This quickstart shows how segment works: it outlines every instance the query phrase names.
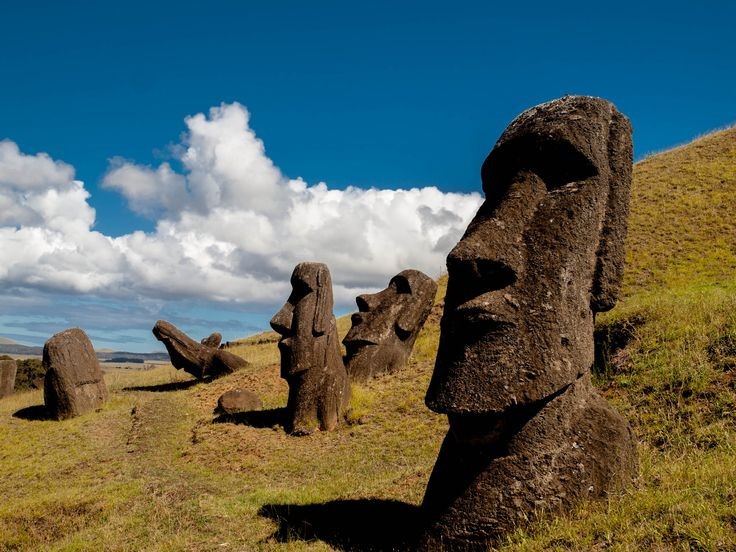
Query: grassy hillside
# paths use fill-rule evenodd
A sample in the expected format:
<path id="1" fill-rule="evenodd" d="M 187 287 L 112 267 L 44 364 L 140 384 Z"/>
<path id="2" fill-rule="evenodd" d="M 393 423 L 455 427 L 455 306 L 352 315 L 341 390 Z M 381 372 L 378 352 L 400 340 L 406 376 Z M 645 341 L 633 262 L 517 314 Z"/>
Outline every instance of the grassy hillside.
<path id="1" fill-rule="evenodd" d="M 111 371 L 105 376 L 113 393 L 102 411 L 64 422 L 39 420 L 40 391 L 23 392 L 0 402 L 0 550 L 314 550 L 379 548 L 410 538 L 419 502 L 448 424 L 422 404 L 437 344 L 444 288 L 441 284 L 436 305 L 405 370 L 354 388 L 349 424 L 335 432 L 300 438 L 287 437 L 276 424 L 276 409 L 286 403 L 287 386 L 279 377 L 274 333 L 250 338 L 234 350 L 252 363 L 247 370 L 209 384 L 197 384 L 168 366 L 145 372 Z M 652 157 L 636 165 L 625 298 L 617 308 L 599 319 L 597 335 L 602 350 L 595 367 L 596 383 L 606 397 L 631 420 L 640 442 L 641 477 L 630 491 L 605 501 L 584 504 L 569 516 L 543 520 L 510 536 L 503 550 L 736 550 L 736 226 L 736 130 L 713 134 L 681 148 Z M 263 398 L 265 410 L 248 425 L 220 420 L 211 413 L 219 394 L 234 386 L 254 390 Z M 341 334 L 346 332 L 350 321 L 342 319 Z"/>
<path id="2" fill-rule="evenodd" d="M 627 259 L 626 290 L 629 295 L 647 291 L 657 293 L 663 288 L 680 288 L 733 282 L 736 271 L 736 127 L 705 136 L 690 144 L 650 157 L 635 165 Z"/>

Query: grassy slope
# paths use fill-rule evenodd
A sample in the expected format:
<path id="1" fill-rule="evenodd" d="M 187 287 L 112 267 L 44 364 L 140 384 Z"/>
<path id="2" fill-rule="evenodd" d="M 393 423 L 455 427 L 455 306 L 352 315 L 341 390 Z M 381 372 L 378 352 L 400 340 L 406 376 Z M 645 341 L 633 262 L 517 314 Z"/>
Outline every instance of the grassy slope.
<path id="1" fill-rule="evenodd" d="M 421 497 L 447 423 L 422 405 L 437 342 L 443 289 L 406 370 L 355 388 L 350 424 L 336 432 L 301 438 L 287 438 L 269 417 L 269 410 L 285 404 L 287 387 L 278 376 L 278 353 L 270 334 L 247 340 L 237 351 L 253 363 L 247 370 L 207 385 L 175 383 L 187 377 L 166 366 L 147 372 L 110 371 L 106 377 L 113 396 L 102 411 L 64 422 L 37 421 L 11 416 L 43 401 L 40 391 L 23 392 L 0 402 L 0 550 L 302 550 L 328 550 L 349 536 L 380 542 L 380 533 L 411 518 Z M 641 441 L 641 478 L 633 489 L 608 501 L 585 504 L 569 516 L 542 521 L 509 537 L 506 550 L 598 549 L 645 550 L 736 550 L 736 391 L 736 222 L 736 130 L 728 130 L 646 160 L 636 165 L 625 300 L 598 321 L 601 335 L 610 335 L 615 347 L 597 367 L 596 380 L 606 397 L 630 418 Z M 213 421 L 212 409 L 219 394 L 238 385 L 259 392 L 267 410 L 257 427 Z M 158 385 L 158 391 L 133 389 Z M 350 321 L 339 322 L 344 334 Z"/>

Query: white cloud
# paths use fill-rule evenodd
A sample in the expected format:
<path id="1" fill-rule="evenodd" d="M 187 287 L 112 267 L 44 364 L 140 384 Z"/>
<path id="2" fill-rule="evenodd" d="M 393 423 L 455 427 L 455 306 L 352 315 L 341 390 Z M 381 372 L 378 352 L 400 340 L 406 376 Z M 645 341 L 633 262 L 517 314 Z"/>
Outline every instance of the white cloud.
<path id="1" fill-rule="evenodd" d="M 241 104 L 225 104 L 186 119 L 187 131 L 176 154 L 183 170 L 180 175 L 167 163 L 150 168 L 115 158 L 102 186 L 119 191 L 134 211 L 157 221 L 152 233 L 137 232 L 113 238 L 92 230 L 95 213 L 87 202 L 89 195 L 81 182 L 74 180 L 73 168 L 44 154 L 26 155 L 11 141 L 0 141 L 0 286 L 123 297 L 190 298 L 232 302 L 280 302 L 288 295 L 289 277 L 295 263 L 305 260 L 326 262 L 332 271 L 336 298 L 346 304 L 367 288 L 383 287 L 390 276 L 406 268 L 418 268 L 436 277 L 451 246 L 456 243 L 481 202 L 480 194 L 444 193 L 433 187 L 398 190 L 359 189 L 333 190 L 322 182 L 311 186 L 302 180 L 286 178 L 266 155 L 264 145 L 248 126 L 249 114 Z"/>

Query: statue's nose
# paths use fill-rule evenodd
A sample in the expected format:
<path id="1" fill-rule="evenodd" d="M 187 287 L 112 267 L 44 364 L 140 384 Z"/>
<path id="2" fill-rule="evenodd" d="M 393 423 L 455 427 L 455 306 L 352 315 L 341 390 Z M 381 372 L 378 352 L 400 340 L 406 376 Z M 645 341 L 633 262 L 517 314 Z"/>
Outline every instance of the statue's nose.
<path id="1" fill-rule="evenodd" d="M 283 307 L 274 315 L 270 322 L 270 324 L 274 331 L 282 335 L 289 335 L 291 332 L 291 328 L 293 317 L 293 306 L 289 303 L 285 303 Z"/>
<path id="2" fill-rule="evenodd" d="M 363 294 L 356 297 L 356 301 L 358 308 L 360 312 L 367 312 L 374 309 L 377 305 L 379 301 L 377 294 Z"/>

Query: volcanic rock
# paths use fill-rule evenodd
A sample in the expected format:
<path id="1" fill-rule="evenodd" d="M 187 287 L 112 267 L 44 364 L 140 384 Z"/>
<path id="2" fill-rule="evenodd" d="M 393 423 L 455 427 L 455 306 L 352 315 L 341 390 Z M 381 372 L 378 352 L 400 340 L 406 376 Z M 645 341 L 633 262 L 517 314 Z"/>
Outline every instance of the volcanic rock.
<path id="1" fill-rule="evenodd" d="M 256 394 L 247 390 L 236 389 L 225 392 L 218 400 L 218 404 L 216 410 L 219 414 L 234 415 L 246 412 L 262 409 L 262 401 Z"/>
<path id="2" fill-rule="evenodd" d="M 59 420 L 75 417 L 99 408 L 108 398 L 108 392 L 99 363 L 92 345 L 85 332 L 78 328 L 71 328 L 56 334 L 45 343 L 43 351 L 43 365 L 46 371 L 44 382 L 44 400 L 48 414 L 51 418 Z"/>

